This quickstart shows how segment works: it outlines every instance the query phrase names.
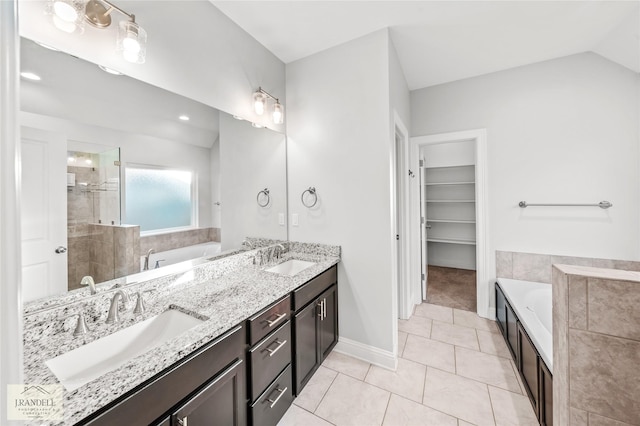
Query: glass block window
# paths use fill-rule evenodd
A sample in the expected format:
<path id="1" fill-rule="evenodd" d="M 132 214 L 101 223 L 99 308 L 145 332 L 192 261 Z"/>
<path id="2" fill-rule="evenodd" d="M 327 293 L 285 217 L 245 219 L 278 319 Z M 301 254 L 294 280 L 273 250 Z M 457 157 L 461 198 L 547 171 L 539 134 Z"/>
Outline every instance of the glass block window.
<path id="1" fill-rule="evenodd" d="M 167 229 L 189 227 L 195 226 L 194 219 L 194 177 L 192 172 L 188 171 L 153 168 L 146 168 L 139 166 L 128 166 L 125 171 L 125 206 L 126 224 L 139 225 L 141 232 L 153 232 Z"/>

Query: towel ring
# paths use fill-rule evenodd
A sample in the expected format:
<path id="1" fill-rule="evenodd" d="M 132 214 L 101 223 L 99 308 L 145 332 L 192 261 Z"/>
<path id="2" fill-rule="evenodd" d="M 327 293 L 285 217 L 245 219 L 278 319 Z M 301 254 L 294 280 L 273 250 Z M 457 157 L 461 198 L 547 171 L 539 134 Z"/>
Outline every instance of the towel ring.
<path id="1" fill-rule="evenodd" d="M 301 201 L 302 203 L 305 207 L 310 208 L 314 207 L 317 203 L 317 195 L 315 187 L 309 187 L 307 190 L 303 191 L 302 195 L 301 196 Z M 311 195 L 313 196 L 313 203 L 309 204 L 308 205 L 305 201 L 305 195 L 307 192 Z"/>
<path id="2" fill-rule="evenodd" d="M 269 188 L 265 188 L 264 190 L 260 191 L 257 195 L 257 202 L 260 207 L 266 207 L 270 202 Z M 264 200 L 266 199 L 266 201 L 265 202 L 261 202 L 261 197 L 263 201 Z"/>

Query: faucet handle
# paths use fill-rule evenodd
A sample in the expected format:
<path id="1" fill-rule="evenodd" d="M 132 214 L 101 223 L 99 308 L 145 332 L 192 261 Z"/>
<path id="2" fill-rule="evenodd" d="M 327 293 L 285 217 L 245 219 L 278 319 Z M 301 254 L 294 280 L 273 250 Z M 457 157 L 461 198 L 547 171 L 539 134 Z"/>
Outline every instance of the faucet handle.
<path id="1" fill-rule="evenodd" d="M 85 334 L 89 331 L 91 331 L 88 326 L 83 311 L 79 311 L 79 312 L 67 315 L 59 319 L 64 320 L 77 315 L 78 317 L 75 329 L 72 336 L 76 337 Z"/>
<path id="2" fill-rule="evenodd" d="M 134 315 L 139 315 L 143 314 L 146 310 L 145 301 L 144 303 L 143 295 L 144 293 L 153 292 L 157 290 L 155 289 L 148 289 L 143 291 L 137 292 L 137 296 L 136 305 L 133 311 Z"/>

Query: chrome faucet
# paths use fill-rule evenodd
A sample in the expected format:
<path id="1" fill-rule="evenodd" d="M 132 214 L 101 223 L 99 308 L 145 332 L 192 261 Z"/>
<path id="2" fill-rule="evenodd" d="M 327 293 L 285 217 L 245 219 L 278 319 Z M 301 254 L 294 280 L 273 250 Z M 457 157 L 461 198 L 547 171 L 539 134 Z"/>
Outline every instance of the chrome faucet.
<path id="1" fill-rule="evenodd" d="M 153 252 L 154 254 L 154 249 L 152 247 L 151 250 L 150 248 L 145 256 L 144 262 L 143 271 L 149 270 L 149 262 L 150 256 Z"/>
<path id="2" fill-rule="evenodd" d="M 285 251 L 285 247 L 281 244 L 280 245 L 279 243 L 274 245 L 271 249 L 270 256 L 270 260 L 277 259 L 279 259 L 281 256 Z"/>
<path id="3" fill-rule="evenodd" d="M 93 295 L 97 293 L 97 292 L 94 280 L 92 276 L 84 276 L 81 280 L 80 285 L 85 286 L 89 286 L 91 296 L 92 295 Z"/>
<path id="4" fill-rule="evenodd" d="M 118 301 L 121 299 L 126 310 L 126 303 L 130 301 L 130 299 L 126 292 L 119 290 L 115 292 L 111 302 L 108 315 L 106 323 L 116 323 L 120 321 L 118 309 Z"/>

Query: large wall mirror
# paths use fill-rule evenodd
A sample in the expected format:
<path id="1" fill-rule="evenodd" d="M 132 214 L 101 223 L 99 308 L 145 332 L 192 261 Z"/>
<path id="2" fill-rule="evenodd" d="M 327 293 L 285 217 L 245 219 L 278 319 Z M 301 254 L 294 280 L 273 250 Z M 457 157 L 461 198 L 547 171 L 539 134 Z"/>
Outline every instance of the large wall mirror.
<path id="1" fill-rule="evenodd" d="M 208 106 L 124 75 L 116 75 L 64 52 L 51 50 L 23 37 L 21 41 L 21 69 L 40 76 L 38 81 L 23 78 L 21 84 L 23 261 L 23 293 L 25 302 L 79 288 L 82 277 L 92 276 L 97 283 L 193 257 L 210 256 L 239 249 L 246 237 L 286 240 L 286 139 L 284 134 L 264 128 L 256 128 L 250 123 Z"/>

